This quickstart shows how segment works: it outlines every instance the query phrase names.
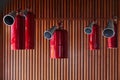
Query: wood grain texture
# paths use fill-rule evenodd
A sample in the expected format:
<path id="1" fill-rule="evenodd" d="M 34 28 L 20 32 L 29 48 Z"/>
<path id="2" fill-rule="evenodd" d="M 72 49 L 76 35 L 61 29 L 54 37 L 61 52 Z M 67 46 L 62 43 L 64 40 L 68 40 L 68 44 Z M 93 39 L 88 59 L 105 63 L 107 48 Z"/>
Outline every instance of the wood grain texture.
<path id="1" fill-rule="evenodd" d="M 1 17 L 10 12 L 14 10 L 18 10 L 18 8 L 24 10 L 28 8 L 36 15 L 36 23 L 35 44 L 35 49 L 31 50 L 11 50 L 10 41 L 10 35 L 11 29 L 3 23 L 0 24 L 3 27 L 0 27 L 0 37 L 1 35 L 0 42 L 0 64 L 4 64 L 0 67 L 0 80 L 120 80 L 120 41 L 120 36 L 118 36 L 118 48 L 114 49 L 108 49 L 107 46 L 106 40 L 107 39 L 102 36 L 102 30 L 106 27 L 108 20 L 114 17 L 115 16 L 117 16 L 118 32 L 119 35 L 120 33 L 120 8 L 119 10 L 120 4 L 120 0 L 9 0 L 9 1 L 3 12 L 3 15 L 0 15 L 0 20 L 2 23 L 2 19 Z M 68 32 L 68 58 L 66 59 L 50 59 L 50 56 L 49 41 L 44 38 L 44 31 L 50 28 L 54 25 L 57 25 L 58 21 L 63 21 L 64 25 L 64 30 L 65 28 Z M 97 24 L 98 24 L 100 29 L 99 32 L 100 49 L 91 51 L 90 52 L 89 47 L 88 36 L 84 33 L 84 29 L 90 22 L 94 20 L 94 19 L 97 20 Z"/>

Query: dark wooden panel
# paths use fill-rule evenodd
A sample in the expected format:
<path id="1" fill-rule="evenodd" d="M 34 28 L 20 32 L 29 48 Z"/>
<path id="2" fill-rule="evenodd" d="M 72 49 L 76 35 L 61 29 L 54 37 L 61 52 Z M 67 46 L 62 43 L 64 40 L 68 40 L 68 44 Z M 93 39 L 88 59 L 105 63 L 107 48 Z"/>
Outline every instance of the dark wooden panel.
<path id="1" fill-rule="evenodd" d="M 3 80 L 3 70 L 4 68 L 3 61 L 4 63 L 3 59 L 4 61 L 3 56 L 4 56 L 3 53 L 3 28 L 2 23 L 0 23 L 0 37 L 1 35 L 0 41 L 0 45 L 1 43 L 0 48 L 0 65 L 1 63 L 0 70 L 0 79 Z M 2 21 L 2 15 L 0 13 L 0 22 L 3 22 Z"/>
<path id="2" fill-rule="evenodd" d="M 3 47 L 0 47 L 3 53 L 0 62 L 2 65 L 2 59 L 4 63 L 3 68 L 3 80 L 120 80 L 120 48 L 119 41 L 118 44 L 119 45 L 117 49 L 107 49 L 107 45 L 106 40 L 107 39 L 102 36 L 102 30 L 106 27 L 107 21 L 115 16 L 117 16 L 118 20 L 117 19 L 118 26 L 120 26 L 119 15 L 120 11 L 119 9 L 120 1 L 118 0 L 9 0 L 9 2 L 6 7 L 3 13 L 3 16 L 9 12 L 14 10 L 18 10 L 18 8 L 25 10 L 26 8 L 30 8 L 32 12 L 36 15 L 36 45 L 34 50 L 15 50 L 17 51 L 10 50 L 10 31 L 11 33 L 10 27 L 9 27 L 4 24 L 3 23 L 3 27 L 0 28 L 1 37 L 0 42 L 1 46 L 3 40 Z M 57 25 L 57 22 L 61 20 L 64 22 L 64 27 L 68 32 L 68 59 L 50 59 L 49 55 L 49 41 L 45 39 L 43 35 L 45 30 L 53 26 L 53 25 Z M 84 29 L 90 22 L 94 20 L 94 19 L 97 20 L 97 24 L 98 24 L 100 29 L 99 32 L 100 49 L 91 51 L 89 49 L 88 36 L 84 33 Z M 118 35 L 118 40 L 120 39 Z M 120 34 L 119 31 L 118 34 Z"/>

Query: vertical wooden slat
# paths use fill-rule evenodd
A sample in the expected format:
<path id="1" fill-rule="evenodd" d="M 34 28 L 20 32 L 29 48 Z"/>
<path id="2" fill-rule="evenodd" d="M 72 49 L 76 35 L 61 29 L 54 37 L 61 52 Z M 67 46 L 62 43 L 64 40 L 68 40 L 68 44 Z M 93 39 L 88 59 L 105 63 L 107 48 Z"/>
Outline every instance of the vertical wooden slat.
<path id="1" fill-rule="evenodd" d="M 84 60 L 83 58 L 84 66 L 83 68 L 84 72 L 84 80 L 87 80 L 87 76 L 88 78 L 87 73 L 87 49 L 86 51 L 87 47 L 87 38 L 86 40 L 87 36 L 88 35 L 84 34 L 84 39 L 83 37 L 84 41 Z M 85 19 L 83 23 L 84 25 L 85 28 L 87 25 L 87 21 Z M 84 9 L 86 7 L 85 5 Z M 85 3 L 84 2 L 84 4 L 85 4 Z"/>
<path id="2" fill-rule="evenodd" d="M 43 52 L 44 56 L 44 63 L 43 61 L 44 67 L 44 80 L 48 79 L 47 78 L 46 76 L 47 74 L 47 61 L 46 56 L 47 58 L 47 52 L 46 47 L 47 45 L 45 37 L 44 39 L 44 46 L 45 44 L 44 49 L 44 54 Z M 44 26 L 44 32 L 47 28 L 45 27 L 47 27 L 46 23 L 46 19 L 43 24 Z"/>
<path id="3" fill-rule="evenodd" d="M 67 67 L 68 63 L 67 65 L 68 59 L 64 59 L 64 72 L 63 70 L 64 74 L 63 73 L 64 77 L 64 80 L 68 80 L 68 77 L 67 79 L 68 75 Z M 65 20 L 64 23 L 64 29 L 67 30 L 67 20 Z M 68 40 L 68 35 L 67 38 Z"/>
<path id="4" fill-rule="evenodd" d="M 92 74 L 91 72 L 92 75 L 91 76 L 92 80 L 95 80 L 95 51 L 92 51 L 91 56 L 91 66 L 92 70 L 91 68 Z"/>
<path id="5" fill-rule="evenodd" d="M 113 75 L 115 75 L 114 80 L 118 80 L 118 73 L 119 75 L 118 70 L 118 55 L 117 57 L 118 53 L 118 49 L 115 49 L 115 58 L 114 56 L 115 60 L 114 58 L 115 65 L 115 69 L 114 67 L 115 71 L 114 70 L 115 74 Z"/>
<path id="6" fill-rule="evenodd" d="M 71 21 L 70 26 L 70 37 L 69 35 L 70 39 L 70 44 L 69 42 L 70 46 L 69 45 L 70 49 L 70 67 L 69 65 L 70 69 L 70 77 L 69 75 L 70 79 L 71 80 L 73 79 L 73 77 L 72 73 L 74 73 L 73 70 L 73 66 L 75 65 L 72 65 L 72 60 L 73 60 L 72 56 L 73 58 L 72 54 L 73 56 L 72 51 L 72 46 L 73 48 L 72 41 L 73 37 L 72 36 L 72 26 L 73 22 L 71 20 L 70 23 Z"/>
<path id="7" fill-rule="evenodd" d="M 70 80 L 70 76 L 69 78 L 70 74 L 70 69 L 69 64 L 70 66 L 70 59 L 69 61 L 70 55 L 70 49 L 69 44 L 70 46 L 69 42 L 70 44 L 70 35 L 69 33 L 67 37 L 68 39 L 67 45 L 68 43 L 67 48 L 68 46 L 68 55 L 67 68 L 67 80 Z M 69 22 L 71 21 L 67 20 L 67 26 L 66 26 L 67 28 L 68 34 L 70 30 L 70 26 Z"/>
<path id="8" fill-rule="evenodd" d="M 22 78 L 22 51 L 19 51 L 18 58 L 18 80 L 21 80 Z"/>
<path id="9" fill-rule="evenodd" d="M 33 56 L 34 56 L 31 50 L 30 50 L 29 54 L 30 52 L 29 56 L 30 54 L 29 60 L 31 61 L 29 63 L 30 67 L 29 71 L 30 70 L 28 74 L 29 74 L 30 77 L 29 80 L 33 80 L 33 76 L 31 75 L 34 75 L 33 72 L 34 74 L 33 69 L 34 69 L 33 66 Z M 34 65 L 35 65 L 35 64 L 34 63 Z"/>
<path id="10" fill-rule="evenodd" d="M 50 67 L 49 68 L 48 66 L 50 66 L 50 55 L 49 52 L 50 52 L 49 45 L 49 41 L 47 41 L 47 75 L 47 80 L 50 80 Z M 50 26 L 50 19 L 47 24 L 48 29 Z"/>
<path id="11" fill-rule="evenodd" d="M 32 63 L 33 67 L 33 74 L 32 72 L 33 76 L 33 80 L 36 80 L 36 74 L 37 76 L 36 71 L 36 60 L 35 62 L 36 57 L 36 53 L 34 53 L 34 50 L 31 50 L 33 57 L 33 65 Z"/>
<path id="12" fill-rule="evenodd" d="M 92 80 L 91 74 L 92 76 L 92 72 L 91 68 L 92 70 L 91 65 L 91 52 L 90 50 L 88 54 L 89 66 L 89 75 L 88 76 L 89 80 Z"/>
<path id="13" fill-rule="evenodd" d="M 54 59 L 50 59 L 50 80 L 54 80 L 54 74 L 55 76 L 54 69 L 55 69 L 54 64 Z M 51 28 L 53 24 L 54 26 L 54 21 L 52 19 L 50 22 L 50 26 Z M 50 57 L 50 56 L 49 55 L 49 57 Z"/>
<path id="14" fill-rule="evenodd" d="M 100 48 L 98 52 L 98 64 L 97 62 L 98 70 L 98 78 L 96 79 L 101 80 L 101 74 L 102 73 L 101 69 L 102 71 L 101 66 L 101 58 L 102 58 L 101 54 L 102 56 L 101 51 L 102 46 L 103 45 L 99 45 L 99 49 Z M 101 27 L 100 24 L 100 19 L 98 22 L 99 27 L 98 25 L 99 29 L 99 32 L 101 32 L 103 31 L 99 28 Z M 99 39 L 99 44 L 101 44 L 101 43 L 102 36 L 103 35 L 99 34 L 99 37 L 100 35 L 101 37 L 100 36 Z M 98 11 L 98 16 L 100 16 L 100 13 Z"/>
<path id="15" fill-rule="evenodd" d="M 38 79 L 41 80 L 41 43 L 42 45 L 41 41 L 42 33 L 41 35 L 42 31 L 40 30 L 42 30 L 41 26 L 43 25 L 41 25 L 42 21 L 41 20 L 37 22 L 40 24 L 38 25 L 39 27 L 37 30 L 37 26 L 36 28 L 36 32 L 38 30 L 38 34 L 35 36 L 38 37 L 36 36 L 39 35 L 38 39 L 40 42 L 40 44 L 36 44 L 38 43 L 35 44 L 39 46 L 38 48 L 39 52 L 38 50 L 39 54 L 38 59 L 39 63 L 38 67 L 40 68 L 38 68 L 39 72 L 38 77 L 39 75 Z M 37 52 L 36 51 L 36 53 L 37 53 Z"/>
<path id="16" fill-rule="evenodd" d="M 107 76 L 107 80 L 110 80 L 110 66 L 111 68 L 110 63 L 110 53 L 111 53 L 109 49 L 107 49 L 106 57 L 107 55 L 106 60 L 107 60 L 106 62 L 106 66 L 107 72 L 106 70 Z"/>
<path id="17" fill-rule="evenodd" d="M 35 28 L 36 33 L 34 34 L 36 35 L 35 37 L 36 40 L 38 44 L 37 45 L 35 41 L 35 48 L 36 48 L 34 52 L 36 55 L 36 60 L 35 58 L 36 62 L 35 60 L 36 64 L 36 70 L 35 68 L 36 74 L 36 79 L 39 79 L 40 80 L 39 75 L 40 69 L 39 64 L 40 66 L 39 60 L 40 62 L 40 57 L 39 59 L 40 54 L 39 50 L 40 42 L 39 38 L 37 37 L 36 37 L 37 35 L 38 36 L 39 33 L 38 32 L 40 29 L 40 27 L 39 22 L 40 21 L 36 20 L 36 25 L 38 25 L 39 27 L 37 28 Z M 37 54 L 38 51 L 39 54 Z M 38 48 L 37 49 L 37 47 L 38 47 Z"/>
<path id="18" fill-rule="evenodd" d="M 72 55 L 71 53 L 72 58 L 71 56 L 72 60 L 72 64 L 71 63 L 72 69 L 72 76 L 73 74 L 72 80 L 76 79 L 75 78 L 75 52 L 74 53 L 75 49 L 75 20 L 72 20 L 72 25 L 71 26 L 72 32 L 71 30 L 72 35 L 71 33 L 72 38 L 71 36 L 72 46 L 71 44 L 72 48 L 71 46 L 72 50 L 71 48 Z M 74 8 L 73 7 L 73 12 L 74 12 Z M 74 7 L 74 2 L 73 5 Z M 74 65 L 72 65 L 73 63 Z M 73 13 L 73 14 L 74 14 L 74 13 Z"/>
<path id="19" fill-rule="evenodd" d="M 30 67 L 32 67 L 30 64 L 32 60 L 30 60 L 30 56 L 31 58 L 30 53 L 31 55 L 30 50 L 28 50 L 30 51 L 26 50 L 26 79 L 30 80 L 30 71 L 34 69 L 32 68 L 31 70 Z"/>
<path id="20" fill-rule="evenodd" d="M 10 33 L 10 28 L 8 28 L 7 34 L 9 37 L 8 37 L 7 41 L 8 41 L 7 45 L 8 44 L 7 49 L 8 49 L 7 54 L 8 52 L 8 62 L 7 60 L 8 64 L 8 79 L 12 78 L 11 77 L 10 72 L 11 74 L 11 69 L 10 71 L 11 67 L 10 65 L 11 63 L 10 59 L 11 61 L 11 56 L 10 49 L 12 49 L 8 47 L 9 45 L 10 47 L 10 42 L 9 44 L 10 39 L 10 35 L 9 35 Z"/>
<path id="21" fill-rule="evenodd" d="M 26 55 L 27 57 L 26 51 L 23 51 L 22 55 L 23 54 L 22 58 L 23 56 L 23 66 L 22 64 L 23 68 L 23 74 L 22 72 L 23 77 L 23 80 L 26 80 L 27 75 L 26 72 L 27 74 L 27 69 L 26 65 L 29 64 L 27 62 Z"/>
<path id="22" fill-rule="evenodd" d="M 61 59 L 61 67 L 60 65 L 61 69 L 60 68 L 61 72 L 60 70 L 61 74 L 61 80 L 65 79 L 64 78 L 64 71 L 63 73 L 64 69 L 63 65 L 64 65 L 63 59 Z"/>
<path id="23" fill-rule="evenodd" d="M 95 74 L 94 78 L 95 76 L 95 80 L 97 80 L 98 76 L 98 66 L 97 68 L 98 64 L 98 52 L 99 51 L 95 50 L 95 55 L 94 53 L 95 57 L 95 62 L 94 60 L 95 70 L 94 68 L 95 72 L 94 74 Z"/>
<path id="24" fill-rule="evenodd" d="M 77 45 L 78 43 L 77 47 L 78 53 L 77 58 L 78 56 L 78 62 L 77 60 L 78 64 L 77 62 L 78 66 L 77 64 L 78 68 L 78 73 L 77 71 L 78 78 L 76 79 L 81 80 L 81 52 L 80 54 L 81 50 L 81 46 L 80 48 L 81 44 L 81 40 L 80 42 L 81 39 L 80 34 L 81 36 L 81 32 L 80 28 L 81 30 L 80 23 L 82 21 L 78 20 L 78 28 L 77 29 L 78 33 L 76 34 L 78 34 L 77 38 L 78 36 L 78 40 Z"/>
<path id="25" fill-rule="evenodd" d="M 83 48 L 84 42 L 84 38 L 83 33 L 84 35 L 84 28 L 83 30 L 84 25 L 82 19 L 81 22 L 81 37 L 80 35 L 81 39 L 81 56 L 80 54 L 81 58 L 81 80 L 84 80 L 84 46 Z"/>
<path id="26" fill-rule="evenodd" d="M 100 75 L 101 79 L 102 80 L 104 80 L 104 46 L 103 37 L 102 35 L 100 40 L 101 48 L 100 46 L 101 50 L 100 48 L 101 54 L 101 66 L 100 64 L 101 68 L 101 77 Z M 101 33 L 104 28 L 104 21 L 100 20 L 101 27 L 100 25 L 101 29 Z"/>
<path id="27" fill-rule="evenodd" d="M 120 41 L 119 43 L 120 37 L 118 35 L 118 58 L 117 56 L 118 62 L 118 66 L 117 64 L 118 68 L 117 66 L 118 72 L 117 77 L 118 75 L 118 80 L 120 79 L 120 75 L 119 77 L 120 73 L 120 67 L 119 69 L 120 65 L 120 57 L 119 59 L 120 55 Z M 119 26 L 120 26 L 120 21 L 118 21 L 118 26 Z M 119 31 L 120 30 L 120 28 L 118 27 L 118 28 Z M 118 34 L 120 34 L 120 32 L 118 31 Z M 120 1 L 119 0 L 119 2 L 120 2 Z"/>
<path id="28" fill-rule="evenodd" d="M 18 57 L 19 51 L 17 49 L 15 57 L 16 57 L 15 61 L 16 60 L 15 64 L 16 66 L 15 65 L 16 71 L 15 69 L 16 79 L 14 80 L 18 80 Z"/>
<path id="29" fill-rule="evenodd" d="M 40 69 L 40 73 L 39 77 L 40 75 L 40 80 L 44 80 L 44 44 L 43 46 L 44 42 L 43 36 L 44 28 L 44 21 L 42 19 L 40 22 L 39 28 L 40 26 L 39 31 L 40 38 L 37 40 L 40 40 L 40 44 L 37 44 L 41 47 L 39 47 L 40 51 L 39 49 L 40 53 L 38 54 L 40 55 L 39 59 L 40 57 L 40 62 L 39 65 Z M 36 28 L 37 28 L 37 27 L 36 26 Z M 37 53 L 37 52 L 36 51 L 36 53 Z"/>
<path id="30" fill-rule="evenodd" d="M 104 80 L 107 80 L 107 45 L 106 47 L 107 43 L 106 45 L 106 39 L 104 37 L 104 41 L 103 44 L 105 48 L 104 49 L 103 54 L 104 52 L 103 58 L 104 56 Z M 103 25 L 105 28 L 106 23 L 105 19 L 103 23 L 105 25 Z"/>

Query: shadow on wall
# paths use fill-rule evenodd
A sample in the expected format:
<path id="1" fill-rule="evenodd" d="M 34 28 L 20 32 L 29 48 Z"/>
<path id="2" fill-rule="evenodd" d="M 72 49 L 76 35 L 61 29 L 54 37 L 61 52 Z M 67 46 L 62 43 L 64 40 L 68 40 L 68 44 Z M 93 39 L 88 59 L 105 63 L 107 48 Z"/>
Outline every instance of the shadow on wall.
<path id="1" fill-rule="evenodd" d="M 9 0 L 1 0 L 0 3 L 0 13 L 3 12 L 3 11 L 6 6 L 8 2 L 10 2 L 10 0 L 8 1 Z"/>
<path id="2" fill-rule="evenodd" d="M 1 66 L 0 66 L 0 80 L 3 80 L 3 27 L 2 27 L 2 15 L 0 14 L 0 37 L 2 37 L 0 38 L 0 64 Z M 1 4 L 1 3 L 0 3 Z M 1 6 L 1 5 L 0 6 Z"/>

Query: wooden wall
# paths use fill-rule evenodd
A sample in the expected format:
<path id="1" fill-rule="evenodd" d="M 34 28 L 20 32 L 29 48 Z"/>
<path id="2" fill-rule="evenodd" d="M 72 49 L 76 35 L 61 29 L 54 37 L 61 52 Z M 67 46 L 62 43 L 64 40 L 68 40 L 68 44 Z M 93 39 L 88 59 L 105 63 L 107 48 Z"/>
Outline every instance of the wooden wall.
<path id="1" fill-rule="evenodd" d="M 3 80 L 3 58 L 4 60 L 3 55 L 3 33 L 2 20 L 2 14 L 0 14 L 0 38 L 1 36 L 0 41 L 0 66 L 1 64 L 0 69 L 0 80 Z"/>
<path id="2" fill-rule="evenodd" d="M 106 40 L 102 35 L 102 30 L 106 27 L 107 21 L 115 16 L 117 16 L 117 22 L 119 27 L 120 25 L 120 0 L 9 0 L 9 2 L 4 10 L 3 15 L 4 15 L 10 12 L 19 8 L 23 10 L 27 8 L 31 8 L 32 12 L 36 15 L 36 48 L 33 50 L 16 50 L 16 51 L 9 49 L 11 48 L 10 43 L 10 27 L 9 27 L 4 24 L 3 25 L 3 59 L 4 57 L 3 62 L 4 62 L 3 67 L 3 80 L 120 80 L 120 45 L 118 41 L 119 47 L 116 49 L 107 49 L 107 45 Z M 48 41 L 44 38 L 43 34 L 45 30 L 51 27 L 55 24 L 57 25 L 57 22 L 61 20 L 64 22 L 64 27 L 68 32 L 68 41 L 69 45 L 68 46 L 68 50 L 69 58 L 67 59 L 50 59 L 49 55 L 49 41 Z M 100 34 L 99 38 L 100 44 L 100 49 L 91 51 L 88 48 L 88 37 L 84 32 L 84 27 L 86 27 L 93 19 L 96 19 L 98 24 L 100 28 Z M 120 37 L 118 35 L 118 39 L 120 42 Z"/>

